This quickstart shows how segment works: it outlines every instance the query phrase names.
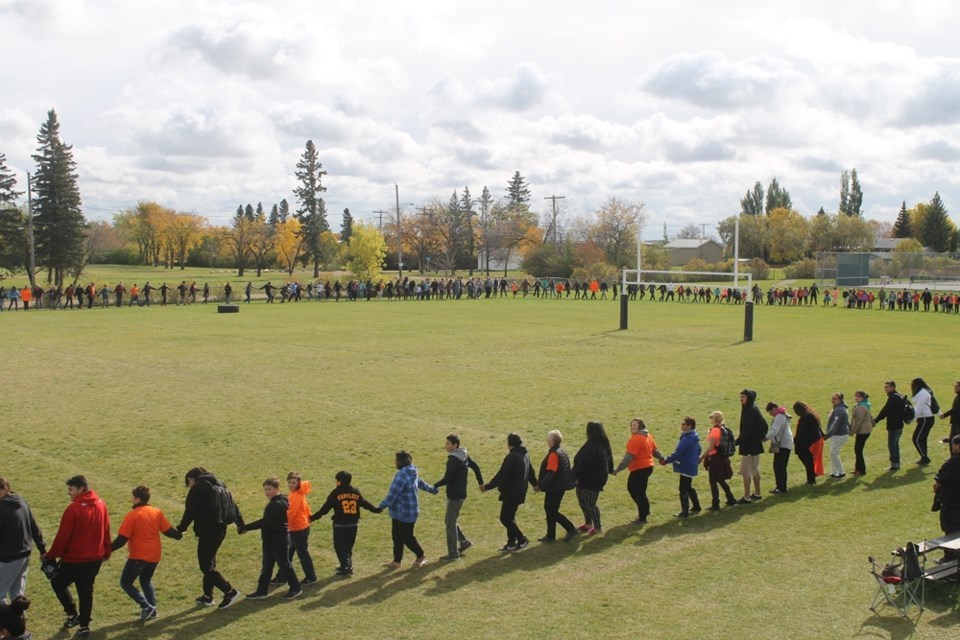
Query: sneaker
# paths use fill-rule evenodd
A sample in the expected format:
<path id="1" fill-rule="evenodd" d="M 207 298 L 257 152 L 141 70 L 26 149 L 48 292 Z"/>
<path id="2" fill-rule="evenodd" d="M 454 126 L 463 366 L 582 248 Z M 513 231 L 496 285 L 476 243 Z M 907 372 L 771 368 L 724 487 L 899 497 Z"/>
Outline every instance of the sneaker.
<path id="1" fill-rule="evenodd" d="M 277 577 L 273 577 L 269 582 L 270 585 L 281 585 L 286 584 L 286 580 L 281 578 L 278 575 Z"/>
<path id="2" fill-rule="evenodd" d="M 247 594 L 244 597 L 248 600 L 260 600 L 265 599 L 269 596 L 267 593 L 254 592 Z"/>
<path id="3" fill-rule="evenodd" d="M 296 598 L 302 595 L 303 591 L 300 589 L 295 590 L 291 589 L 281 597 L 286 600 L 291 600 Z"/>
<path id="4" fill-rule="evenodd" d="M 563 539 L 564 542 L 568 542 L 574 539 L 579 533 L 577 529 L 569 529 L 566 533 Z"/>
<path id="5" fill-rule="evenodd" d="M 774 488 L 776 489 L 770 490 L 770 494 L 772 494 L 776 495 L 782 493 L 778 488 Z"/>
<path id="6" fill-rule="evenodd" d="M 585 523 L 585 524 L 580 525 L 577 529 L 581 532 L 586 532 L 590 530 L 591 526 Z"/>
<path id="7" fill-rule="evenodd" d="M 395 562 L 391 561 L 392 562 L 385 563 L 381 566 L 384 568 L 388 569 L 393 570 L 401 568 L 401 564 L 399 562 Z"/>
<path id="8" fill-rule="evenodd" d="M 67 616 L 63 625 L 64 628 L 71 628 L 75 627 L 79 625 L 79 617 L 78 613 L 73 615 Z"/>
<path id="9" fill-rule="evenodd" d="M 157 608 L 154 606 L 151 614 L 148 619 L 157 619 L 159 616 Z"/>
<path id="10" fill-rule="evenodd" d="M 472 542 L 468 540 L 465 540 L 460 543 L 458 550 L 461 554 L 472 546 Z"/>
<path id="11" fill-rule="evenodd" d="M 713 505 L 712 505 L 707 509 L 710 511 L 718 511 L 720 510 L 720 506 L 717 504 Z"/>
<path id="12" fill-rule="evenodd" d="M 762 497 L 760 494 L 756 493 L 755 493 L 750 496 L 752 501 L 757 501 L 762 499 Z"/>
<path id="13" fill-rule="evenodd" d="M 700 506 L 696 506 L 690 509 L 690 513 L 694 514 L 699 513 L 702 511 L 702 510 Z"/>
<path id="14" fill-rule="evenodd" d="M 682 511 L 673 515 L 678 518 L 685 518 L 689 517 L 689 512 L 685 511 Z"/>
<path id="15" fill-rule="evenodd" d="M 589 536 L 593 536 L 598 534 L 602 534 L 602 529 L 593 527 L 588 530 L 587 535 Z"/>
<path id="16" fill-rule="evenodd" d="M 898 465 L 891 465 L 885 470 L 890 471 L 898 471 L 900 468 L 900 466 Z"/>
<path id="17" fill-rule="evenodd" d="M 344 568 L 338 565 L 339 566 L 334 567 L 334 573 L 337 573 L 343 569 Z"/>
<path id="18" fill-rule="evenodd" d="M 517 550 L 522 549 L 528 546 L 529 544 L 529 540 L 525 538 L 523 540 L 519 541 L 518 542 L 516 546 L 517 546 Z"/>
<path id="19" fill-rule="evenodd" d="M 237 589 L 233 589 L 224 595 L 223 599 L 219 605 L 218 604 L 218 609 L 225 609 L 229 607 L 239 600 L 240 594 Z"/>
<path id="20" fill-rule="evenodd" d="M 422 556 L 413 561 L 412 566 L 414 568 L 419 568 L 429 563 L 425 556 Z"/>
<path id="21" fill-rule="evenodd" d="M 88 626 L 80 626 L 78 630 L 74 636 L 76 638 L 88 638 L 90 635 L 90 630 Z"/>
<path id="22" fill-rule="evenodd" d="M 538 538 L 538 542 L 545 543 L 551 543 L 555 542 L 555 538 L 547 536 L 542 536 L 544 537 Z"/>
<path id="23" fill-rule="evenodd" d="M 141 608 L 140 618 L 141 622 L 145 622 L 156 615 L 156 607 L 148 604 L 147 606 Z"/>
<path id="24" fill-rule="evenodd" d="M 305 578 L 305 579 L 301 581 L 301 585 L 309 586 L 318 583 L 318 579 L 316 578 Z"/>
<path id="25" fill-rule="evenodd" d="M 638 517 L 632 521 L 632 524 L 640 525 L 644 525 L 647 524 L 647 519 Z"/>
<path id="26" fill-rule="evenodd" d="M 448 561 L 457 560 L 461 557 L 459 553 L 455 553 L 457 554 L 450 554 L 444 555 L 439 558 L 441 560 Z"/>
<path id="27" fill-rule="evenodd" d="M 335 575 L 344 576 L 349 576 L 353 574 L 353 570 L 352 567 L 348 567 L 344 568 L 338 568 Z"/>
<path id="28" fill-rule="evenodd" d="M 499 552 L 505 553 L 509 552 L 516 551 L 518 547 L 517 547 L 515 543 L 509 543 L 498 549 Z"/>
<path id="29" fill-rule="evenodd" d="M 742 505 L 748 505 L 752 504 L 752 500 L 749 498 L 745 497 L 740 499 L 737 502 L 737 504 Z"/>
<path id="30" fill-rule="evenodd" d="M 732 498 L 728 500 L 727 499 L 726 504 L 729 506 L 735 506 L 739 503 L 738 502 L 735 498 Z"/>
<path id="31" fill-rule="evenodd" d="M 195 598 L 195 603 L 200 606 L 213 606 L 216 604 L 212 596 L 206 595 Z"/>

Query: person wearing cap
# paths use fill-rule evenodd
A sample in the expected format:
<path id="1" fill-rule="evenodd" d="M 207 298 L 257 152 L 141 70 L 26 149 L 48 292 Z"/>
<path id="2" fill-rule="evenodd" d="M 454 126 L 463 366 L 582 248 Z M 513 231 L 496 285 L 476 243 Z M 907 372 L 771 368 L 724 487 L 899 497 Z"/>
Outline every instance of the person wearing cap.
<path id="1" fill-rule="evenodd" d="M 936 474 L 933 488 L 940 505 L 940 522 L 941 528 L 945 535 L 960 532 L 960 435 L 956 435 L 951 438 L 951 456 L 941 467 Z M 956 557 L 956 552 L 949 557 Z"/>

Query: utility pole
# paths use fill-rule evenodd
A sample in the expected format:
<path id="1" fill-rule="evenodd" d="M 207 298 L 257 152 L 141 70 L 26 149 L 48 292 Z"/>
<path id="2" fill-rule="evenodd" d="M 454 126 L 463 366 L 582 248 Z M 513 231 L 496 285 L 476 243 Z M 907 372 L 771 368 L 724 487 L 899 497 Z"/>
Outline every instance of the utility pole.
<path id="1" fill-rule="evenodd" d="M 27 171 L 27 194 L 28 198 L 27 219 L 28 253 L 28 273 L 31 289 L 35 288 L 35 245 L 33 221 L 32 200 L 32 193 L 31 189 L 32 181 L 31 175 Z"/>
<path id="2" fill-rule="evenodd" d="M 704 240 L 706 239 L 706 235 L 705 230 L 707 223 L 701 223 L 702 231 L 701 239 Z"/>
<path id="3" fill-rule="evenodd" d="M 395 182 L 396 211 L 397 219 L 397 243 L 398 265 L 398 278 L 402 279 L 403 275 L 402 268 L 403 270 L 402 247 L 402 233 L 400 207 L 398 186 Z"/>
<path id="4" fill-rule="evenodd" d="M 561 196 L 552 195 L 543 199 L 552 200 L 552 221 L 548 232 L 552 229 L 555 246 L 559 247 L 559 241 L 556 223 L 557 215 L 557 206 L 556 201 L 559 199 L 565 199 L 565 196 Z"/>
<path id="5" fill-rule="evenodd" d="M 379 214 L 379 229 L 382 234 L 383 226 L 383 215 L 388 212 L 385 210 L 380 209 L 382 210 L 378 210 L 372 211 L 372 213 Z"/>

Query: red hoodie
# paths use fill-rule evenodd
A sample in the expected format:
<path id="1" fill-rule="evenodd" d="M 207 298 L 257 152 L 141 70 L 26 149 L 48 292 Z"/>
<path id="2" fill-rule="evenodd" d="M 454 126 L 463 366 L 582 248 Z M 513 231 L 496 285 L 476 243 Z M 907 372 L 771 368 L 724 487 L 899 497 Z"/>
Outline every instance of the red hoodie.
<path id="1" fill-rule="evenodd" d="M 47 559 L 60 558 L 67 563 L 93 562 L 109 558 L 111 551 L 111 538 L 109 517 L 106 504 L 91 489 L 76 497 L 63 513 L 55 539 L 47 553 Z"/>

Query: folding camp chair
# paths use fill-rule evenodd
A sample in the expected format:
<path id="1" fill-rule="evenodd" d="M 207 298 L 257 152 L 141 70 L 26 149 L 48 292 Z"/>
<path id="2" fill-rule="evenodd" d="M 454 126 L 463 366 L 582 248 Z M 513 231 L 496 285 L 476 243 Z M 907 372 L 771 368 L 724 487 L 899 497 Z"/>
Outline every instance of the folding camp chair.
<path id="1" fill-rule="evenodd" d="M 909 541 L 906 546 L 893 552 L 894 561 L 881 568 L 873 556 L 867 557 L 871 564 L 871 575 L 877 580 L 878 588 L 870 608 L 874 613 L 879 613 L 879 609 L 886 605 L 892 606 L 902 616 L 906 618 L 911 605 L 915 605 L 921 613 L 924 608 L 924 556 L 919 555 L 917 546 Z"/>

